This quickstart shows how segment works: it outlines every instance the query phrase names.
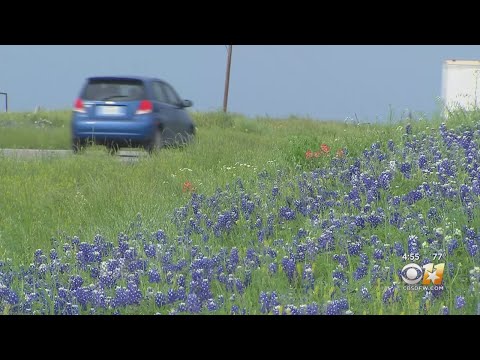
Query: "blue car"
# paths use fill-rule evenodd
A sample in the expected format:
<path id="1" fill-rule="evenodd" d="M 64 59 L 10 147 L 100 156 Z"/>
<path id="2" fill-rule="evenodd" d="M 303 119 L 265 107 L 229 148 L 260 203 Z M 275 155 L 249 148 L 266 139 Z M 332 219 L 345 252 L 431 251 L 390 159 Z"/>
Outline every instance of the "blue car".
<path id="1" fill-rule="evenodd" d="M 150 152 L 165 146 L 184 144 L 192 140 L 195 135 L 195 124 L 186 109 L 193 105 L 191 101 L 181 99 L 172 86 L 164 81 L 156 78 L 124 76 L 120 77 L 91 77 L 87 79 L 74 105 L 71 124 L 72 146 L 73 151 L 77 152 L 88 144 L 106 145 L 113 153 L 121 147 L 141 147 Z"/>

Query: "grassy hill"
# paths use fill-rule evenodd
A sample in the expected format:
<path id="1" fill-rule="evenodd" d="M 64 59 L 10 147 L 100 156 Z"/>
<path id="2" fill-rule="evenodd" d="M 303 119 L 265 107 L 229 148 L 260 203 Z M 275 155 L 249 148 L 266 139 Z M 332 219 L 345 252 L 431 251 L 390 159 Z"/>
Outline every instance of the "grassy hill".
<path id="1" fill-rule="evenodd" d="M 14 159 L 0 156 L 0 290 L 0 310 L 5 313 L 221 313 L 424 314 L 455 313 L 476 313 L 479 305 L 479 179 L 476 170 L 480 157 L 478 149 L 479 113 L 453 113 L 442 127 L 440 118 L 372 125 L 292 119 L 249 119 L 237 114 L 193 113 L 199 131 L 196 142 L 185 148 L 163 150 L 158 154 L 127 164 L 116 161 L 100 146 L 78 156 L 49 159 Z M 0 148 L 69 149 L 69 111 L 0 115 Z M 406 264 L 445 264 L 442 289 L 406 290 L 400 274 Z"/>

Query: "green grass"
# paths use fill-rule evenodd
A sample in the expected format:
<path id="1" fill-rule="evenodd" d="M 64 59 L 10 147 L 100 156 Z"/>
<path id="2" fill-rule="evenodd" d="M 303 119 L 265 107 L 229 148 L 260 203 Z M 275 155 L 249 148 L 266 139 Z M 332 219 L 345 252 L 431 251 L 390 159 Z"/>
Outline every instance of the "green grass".
<path id="1" fill-rule="evenodd" d="M 278 182 L 287 183 L 301 169 L 308 170 L 311 165 L 304 160 L 306 149 L 317 150 L 321 143 L 329 144 L 333 152 L 340 148 L 348 148 L 349 158 L 359 155 L 375 141 L 385 148 L 388 138 L 400 143 L 406 122 L 385 124 L 357 125 L 338 122 L 324 122 L 301 119 L 250 119 L 237 114 L 209 113 L 192 113 L 198 129 L 196 142 L 184 148 L 166 149 L 153 156 L 148 156 L 135 163 L 122 163 L 113 158 L 103 148 L 89 149 L 81 155 L 49 159 L 15 159 L 0 156 L 0 259 L 11 258 L 16 265 L 31 263 L 35 249 L 50 249 L 52 238 L 77 235 L 84 241 L 91 241 L 98 232 L 108 239 L 115 239 L 120 232 L 127 231 L 140 213 L 144 227 L 153 231 L 161 228 L 168 232 L 174 229 L 171 220 L 171 212 L 189 202 L 190 196 L 182 191 L 184 181 L 190 181 L 199 193 L 210 195 L 241 177 L 248 191 L 258 193 L 258 173 L 264 169 L 273 175 L 280 171 L 284 174 Z M 21 148 L 66 149 L 70 148 L 69 111 L 35 113 L 0 114 L 0 148 Z M 250 295 L 242 300 L 247 308 L 258 304 L 258 289 L 275 290 L 285 293 L 294 292 L 286 281 L 273 281 L 270 277 L 253 276 L 255 285 Z M 405 303 L 383 310 L 381 300 L 368 307 L 363 308 L 365 313 L 417 313 L 419 299 L 405 299 Z M 414 132 L 437 128 L 443 119 L 437 118 L 413 122 Z M 315 291 L 321 301 L 327 301 L 334 286 L 331 279 L 318 284 Z M 474 124 L 477 115 L 459 114 L 446 121 L 449 127 L 465 124 Z M 321 278 L 335 267 L 331 260 L 316 264 L 315 273 Z M 221 245 L 232 245 L 245 240 L 240 232 Z M 411 186 L 400 178 L 397 183 L 399 193 Z M 449 219 L 457 218 L 455 209 L 447 206 Z M 299 220 L 287 226 L 296 229 L 306 225 Z M 429 205 L 419 202 L 416 206 L 425 213 Z M 289 232 L 287 228 L 275 230 L 283 236 Z M 463 224 L 465 220 L 459 216 L 458 221 Z"/>
<path id="2" fill-rule="evenodd" d="M 138 163 L 126 164 L 113 160 L 102 147 L 87 150 L 85 155 L 51 159 L 20 159 L 0 158 L 2 173 L 0 184 L 0 254 L 22 261 L 27 261 L 35 249 L 49 246 L 50 238 L 60 232 L 80 234 L 90 239 L 99 230 L 114 236 L 138 213 L 154 222 L 164 223 L 166 215 L 186 201 L 186 196 L 182 191 L 182 184 L 187 180 L 193 183 L 199 193 L 210 194 L 240 176 L 247 182 L 253 183 L 262 169 L 274 171 L 279 168 L 292 173 L 296 165 L 304 163 L 305 148 L 318 148 L 320 143 L 330 144 L 332 150 L 346 146 L 354 157 L 373 142 L 383 140 L 387 137 L 399 139 L 401 132 L 396 130 L 399 125 L 350 125 L 332 122 L 317 122 L 308 120 L 250 119 L 235 114 L 227 116 L 222 113 L 193 113 L 198 129 L 197 141 L 190 146 L 178 149 L 166 149 L 156 156 L 143 158 Z M 0 148 L 69 149 L 69 111 L 35 113 L 0 114 Z M 37 122 L 43 119 L 52 123 L 40 128 Z M 359 127 L 363 135 L 358 137 Z"/>

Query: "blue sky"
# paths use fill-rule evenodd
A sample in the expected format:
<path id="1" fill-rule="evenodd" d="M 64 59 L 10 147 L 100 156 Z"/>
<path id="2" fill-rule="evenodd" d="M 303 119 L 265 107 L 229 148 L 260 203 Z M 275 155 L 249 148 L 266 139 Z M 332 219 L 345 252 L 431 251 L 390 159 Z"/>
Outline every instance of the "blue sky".
<path id="1" fill-rule="evenodd" d="M 410 46 L 388 45 L 349 46 L 319 45 L 234 45 L 233 50 L 229 100 L 229 110 L 251 116 L 287 117 L 291 115 L 340 120 L 357 115 L 360 121 L 382 121 L 389 117 L 390 105 L 397 118 L 407 109 L 429 115 L 438 109 L 437 99 L 441 96 L 442 62 L 447 59 L 480 59 L 480 46 L 454 45 L 414 45 Z M 194 100 L 194 110 L 216 110 L 222 108 L 227 48 L 222 45 L 122 45 L 0 45 L 0 91 L 9 93 L 9 111 L 32 111 L 37 105 L 50 109 L 70 108 L 85 78 L 94 75 L 113 75 L 134 74 L 160 77 L 172 84 L 183 98 Z M 3 99 L 0 100 L 0 111 L 4 111 Z"/>

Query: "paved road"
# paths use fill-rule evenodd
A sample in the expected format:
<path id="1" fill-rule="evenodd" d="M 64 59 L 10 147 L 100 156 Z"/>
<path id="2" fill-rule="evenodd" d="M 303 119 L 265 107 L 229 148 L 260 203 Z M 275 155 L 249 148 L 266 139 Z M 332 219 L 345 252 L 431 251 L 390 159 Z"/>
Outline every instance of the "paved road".
<path id="1" fill-rule="evenodd" d="M 70 150 L 50 150 L 28 149 L 0 149 L 0 156 L 6 156 L 20 158 L 54 157 L 58 157 L 73 156 L 73 152 Z M 120 150 L 115 157 L 121 161 L 126 162 L 138 161 L 138 159 L 147 155 L 147 152 L 137 151 L 130 151 Z"/>

